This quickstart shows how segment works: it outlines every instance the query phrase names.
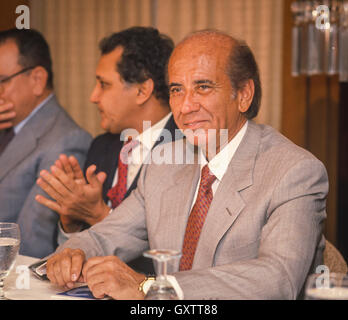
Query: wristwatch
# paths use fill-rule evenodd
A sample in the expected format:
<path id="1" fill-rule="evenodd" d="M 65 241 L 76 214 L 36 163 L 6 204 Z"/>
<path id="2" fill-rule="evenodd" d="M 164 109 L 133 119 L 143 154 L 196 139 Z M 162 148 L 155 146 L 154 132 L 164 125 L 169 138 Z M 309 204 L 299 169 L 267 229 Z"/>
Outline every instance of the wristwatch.
<path id="1" fill-rule="evenodd" d="M 146 276 L 144 280 L 139 284 L 138 290 L 146 295 L 147 292 L 152 284 L 156 279 L 155 277 L 151 276 Z"/>

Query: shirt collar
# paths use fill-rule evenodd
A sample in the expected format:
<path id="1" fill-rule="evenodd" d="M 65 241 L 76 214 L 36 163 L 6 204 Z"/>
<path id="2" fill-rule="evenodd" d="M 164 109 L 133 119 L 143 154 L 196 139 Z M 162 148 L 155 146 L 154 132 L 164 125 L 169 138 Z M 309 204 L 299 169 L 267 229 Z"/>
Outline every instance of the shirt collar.
<path id="1" fill-rule="evenodd" d="M 207 163 L 212 175 L 213 173 L 220 182 L 227 170 L 228 166 L 234 155 L 237 149 L 245 134 L 248 124 L 248 120 L 243 126 L 231 141 L 217 154 L 208 162 L 202 149 L 200 147 L 200 158 L 201 170 Z"/>
<path id="2" fill-rule="evenodd" d="M 170 112 L 164 117 L 159 121 L 153 125 L 151 125 L 151 121 L 144 121 L 143 125 L 144 131 L 136 136 L 137 131 L 134 129 L 128 129 L 124 130 L 121 135 L 121 139 L 126 138 L 130 136 L 134 139 L 138 140 L 140 142 L 137 146 L 142 145 L 145 149 L 150 150 L 151 150 L 153 146 L 156 142 L 170 117 L 171 117 L 172 113 Z M 134 147 L 133 152 L 135 148 Z"/>
<path id="3" fill-rule="evenodd" d="M 158 139 L 159 138 L 162 131 L 170 117 L 171 117 L 172 113 L 170 112 L 163 118 L 155 124 L 151 126 L 151 122 L 147 121 L 144 125 L 146 129 L 140 134 L 135 138 L 147 149 L 151 150 Z"/>
<path id="4" fill-rule="evenodd" d="M 54 93 L 50 93 L 43 101 L 37 105 L 27 117 L 15 126 L 14 125 L 14 130 L 15 134 L 18 134 L 19 132 L 30 119 L 42 108 L 44 104 L 54 96 Z"/>

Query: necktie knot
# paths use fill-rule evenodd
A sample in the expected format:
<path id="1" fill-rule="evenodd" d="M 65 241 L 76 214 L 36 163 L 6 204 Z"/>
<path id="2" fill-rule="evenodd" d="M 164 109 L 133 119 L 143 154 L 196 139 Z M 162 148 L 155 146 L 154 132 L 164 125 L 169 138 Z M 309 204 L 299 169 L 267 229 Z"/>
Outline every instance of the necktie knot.
<path id="1" fill-rule="evenodd" d="M 129 154 L 139 143 L 139 141 L 135 139 L 134 141 L 131 137 L 124 143 L 124 144 L 120 152 L 120 161 L 124 162 L 122 163 L 127 165 L 129 164 L 128 162 Z"/>
<path id="2" fill-rule="evenodd" d="M 128 160 L 129 154 L 133 148 L 134 148 L 139 144 L 139 140 L 133 140 L 130 137 L 124 144 L 119 154 L 118 167 L 117 172 L 118 170 L 118 177 L 117 184 L 108 191 L 107 195 L 111 201 L 112 205 L 112 209 L 116 207 L 121 203 L 125 196 L 127 192 L 127 182 L 128 164 L 129 164 Z"/>
<path id="3" fill-rule="evenodd" d="M 216 180 L 216 176 L 212 174 L 211 173 L 208 166 L 209 165 L 205 165 L 202 170 L 201 175 L 201 184 L 203 189 L 204 187 L 204 190 L 209 190 L 214 181 Z"/>

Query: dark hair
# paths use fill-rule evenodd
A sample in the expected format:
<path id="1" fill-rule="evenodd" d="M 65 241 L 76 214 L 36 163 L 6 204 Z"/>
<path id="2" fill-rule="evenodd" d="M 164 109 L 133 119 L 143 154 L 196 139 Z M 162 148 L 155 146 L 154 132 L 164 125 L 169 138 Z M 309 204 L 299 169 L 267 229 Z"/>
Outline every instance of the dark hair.
<path id="1" fill-rule="evenodd" d="M 227 73 L 231 81 L 232 87 L 237 91 L 243 88 L 246 83 L 249 79 L 253 80 L 255 89 L 253 99 L 251 104 L 248 110 L 244 114 L 247 119 L 251 119 L 257 116 L 260 107 L 262 92 L 260 79 L 258 67 L 256 61 L 252 52 L 245 42 L 236 40 L 235 44 L 232 48 L 228 62 L 228 66 Z"/>
<path id="2" fill-rule="evenodd" d="M 168 36 L 159 33 L 157 29 L 150 27 L 132 27 L 111 35 L 103 39 L 100 43 L 101 54 L 104 55 L 109 53 L 119 46 L 123 48 L 122 58 L 116 66 L 116 70 L 121 76 L 123 80 L 129 83 L 141 83 L 150 78 L 154 81 L 154 94 L 157 99 L 160 99 L 168 104 L 169 98 L 169 92 L 167 84 L 165 80 L 165 68 L 174 47 L 174 42 Z"/>
<path id="3" fill-rule="evenodd" d="M 44 68 L 48 73 L 48 77 L 46 87 L 52 90 L 53 86 L 53 80 L 52 63 L 49 46 L 44 38 L 41 33 L 33 29 L 19 29 L 13 28 L 15 29 L 4 30 L 6 31 L 0 31 L 0 44 L 12 39 L 16 44 L 18 48 L 19 53 L 18 64 L 25 68 L 35 66 L 40 66 Z"/>

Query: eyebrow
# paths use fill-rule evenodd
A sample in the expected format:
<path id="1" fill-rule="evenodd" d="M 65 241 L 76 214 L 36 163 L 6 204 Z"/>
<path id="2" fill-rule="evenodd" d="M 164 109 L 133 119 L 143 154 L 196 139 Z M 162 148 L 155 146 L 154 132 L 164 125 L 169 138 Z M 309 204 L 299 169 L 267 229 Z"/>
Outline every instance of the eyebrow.
<path id="1" fill-rule="evenodd" d="M 214 81 L 206 79 L 202 79 L 200 80 L 196 80 L 193 82 L 195 85 L 200 84 L 205 84 L 216 85 L 216 83 Z M 173 87 L 174 86 L 182 86 L 182 84 L 173 82 L 169 84 L 169 88 Z"/>
<path id="2" fill-rule="evenodd" d="M 214 81 L 206 79 L 201 79 L 203 80 L 198 80 L 194 81 L 194 84 L 205 84 L 216 85 L 216 83 Z"/>
<path id="3" fill-rule="evenodd" d="M 176 86 L 182 86 L 182 84 L 178 83 L 170 83 L 169 86 L 169 88 Z"/>

